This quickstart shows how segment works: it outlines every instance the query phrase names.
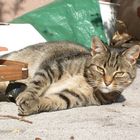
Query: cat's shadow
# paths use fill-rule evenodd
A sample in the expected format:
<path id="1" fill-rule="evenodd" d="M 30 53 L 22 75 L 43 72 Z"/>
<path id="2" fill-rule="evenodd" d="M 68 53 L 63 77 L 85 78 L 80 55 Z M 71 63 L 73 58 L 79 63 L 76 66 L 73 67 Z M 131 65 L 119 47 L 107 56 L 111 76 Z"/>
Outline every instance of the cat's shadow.
<path id="1" fill-rule="evenodd" d="M 126 98 L 122 95 L 120 95 L 116 102 L 116 103 L 120 103 L 126 101 Z"/>
<path id="2" fill-rule="evenodd" d="M 138 59 L 137 63 L 137 67 L 140 68 L 140 59 Z"/>
<path id="3" fill-rule="evenodd" d="M 10 102 L 10 101 L 6 95 L 2 93 L 0 93 L 0 102 Z"/>

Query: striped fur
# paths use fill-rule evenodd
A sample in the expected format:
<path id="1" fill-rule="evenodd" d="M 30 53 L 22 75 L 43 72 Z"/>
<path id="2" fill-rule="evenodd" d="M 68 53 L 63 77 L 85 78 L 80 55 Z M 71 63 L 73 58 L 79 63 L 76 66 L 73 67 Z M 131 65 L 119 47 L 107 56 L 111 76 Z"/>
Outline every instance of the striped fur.
<path id="1" fill-rule="evenodd" d="M 140 51 L 139 46 L 135 46 L 131 49 L 123 51 L 120 51 L 115 49 L 107 48 L 96 36 L 92 41 L 91 51 L 84 49 L 81 45 L 75 44 L 68 42 L 56 42 L 44 43 L 36 45 L 31 46 L 16 52 L 11 53 L 2 57 L 4 59 L 8 59 L 21 61 L 25 62 L 29 64 L 29 78 L 23 82 L 27 84 L 27 88 L 17 97 L 16 101 L 20 115 L 28 115 L 40 112 L 49 111 L 54 111 L 58 110 L 84 106 L 106 104 L 115 102 L 119 97 L 121 92 L 132 83 L 136 75 L 136 67 L 135 62 L 137 58 L 136 54 Z"/>

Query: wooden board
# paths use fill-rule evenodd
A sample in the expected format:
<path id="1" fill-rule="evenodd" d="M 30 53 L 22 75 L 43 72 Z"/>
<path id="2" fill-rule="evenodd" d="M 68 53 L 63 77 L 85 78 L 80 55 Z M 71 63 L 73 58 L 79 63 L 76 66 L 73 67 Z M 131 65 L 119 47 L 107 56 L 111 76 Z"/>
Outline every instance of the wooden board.
<path id="1" fill-rule="evenodd" d="M 0 59 L 0 82 L 5 81 L 13 81 L 17 80 L 26 79 L 28 76 L 28 64 L 22 62 L 7 60 Z"/>

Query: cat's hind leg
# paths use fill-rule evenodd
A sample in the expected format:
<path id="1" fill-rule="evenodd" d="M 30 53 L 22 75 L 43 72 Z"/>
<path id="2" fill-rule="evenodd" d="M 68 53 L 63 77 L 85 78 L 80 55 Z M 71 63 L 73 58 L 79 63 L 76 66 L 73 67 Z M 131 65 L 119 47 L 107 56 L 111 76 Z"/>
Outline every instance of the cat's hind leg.
<path id="1" fill-rule="evenodd" d="M 86 96 L 82 94 L 78 94 L 71 91 L 66 90 L 60 93 L 48 95 L 47 97 L 31 96 L 27 99 L 22 101 L 21 99 L 20 102 L 17 100 L 18 109 L 19 113 L 19 115 L 26 115 L 35 114 L 41 112 L 47 112 L 51 111 L 62 110 L 77 107 L 89 105 L 93 104 L 92 102 L 92 98 L 90 97 L 86 97 Z"/>
<path id="2" fill-rule="evenodd" d="M 19 104 L 17 100 L 17 102 L 19 115 L 24 115 L 22 116 L 34 114 L 42 112 L 46 112 L 58 110 L 65 109 L 69 108 L 68 107 L 69 102 L 67 99 L 67 102 L 65 98 L 65 100 L 59 98 L 59 96 L 55 95 L 50 95 L 52 96 L 44 97 L 40 97 L 34 96 L 30 98 L 27 99 L 29 100 L 20 101 L 20 102 Z"/>

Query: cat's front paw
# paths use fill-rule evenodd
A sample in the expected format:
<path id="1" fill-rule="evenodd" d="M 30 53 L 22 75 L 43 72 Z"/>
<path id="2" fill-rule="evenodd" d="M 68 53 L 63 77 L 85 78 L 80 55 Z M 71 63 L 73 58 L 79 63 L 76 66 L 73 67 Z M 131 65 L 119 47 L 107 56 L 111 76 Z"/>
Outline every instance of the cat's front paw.
<path id="1" fill-rule="evenodd" d="M 16 103 L 18 106 L 18 111 L 19 115 L 25 116 L 28 115 L 34 114 L 38 112 L 39 110 L 39 98 L 38 96 L 28 92 L 24 92 L 20 94 L 16 99 Z"/>

